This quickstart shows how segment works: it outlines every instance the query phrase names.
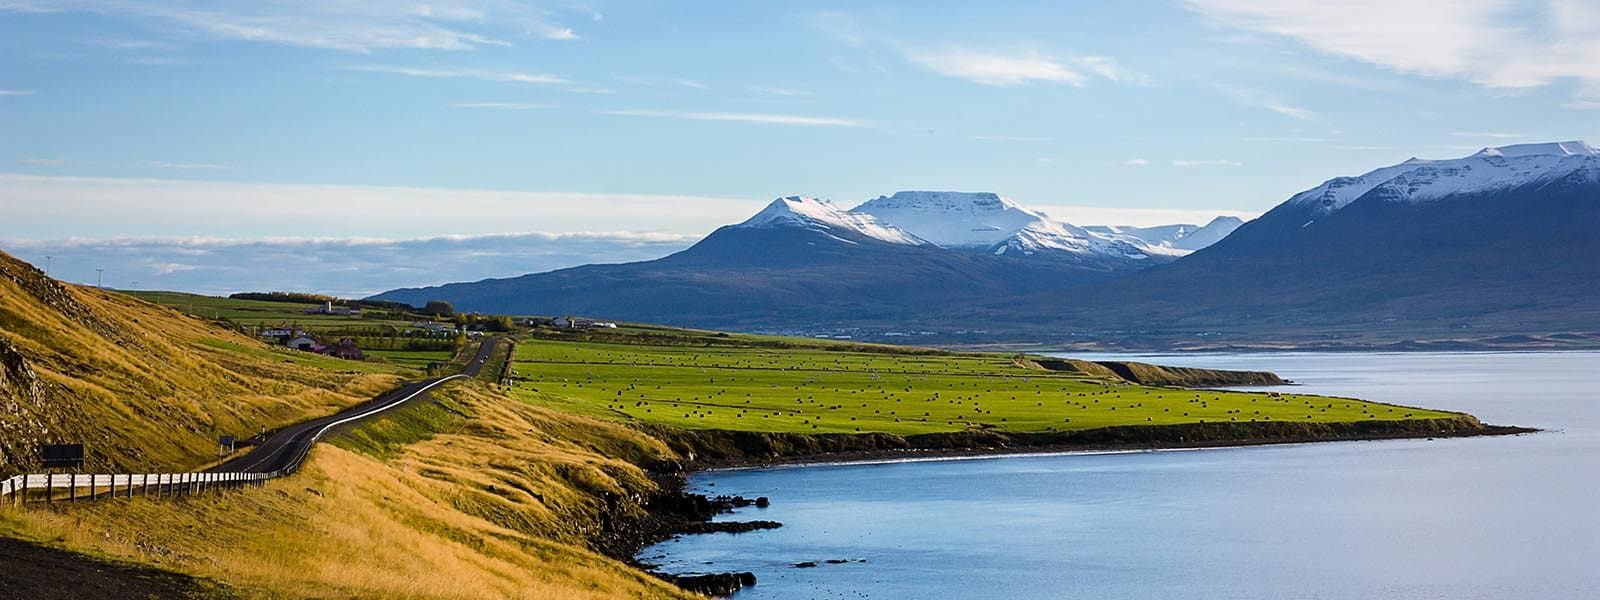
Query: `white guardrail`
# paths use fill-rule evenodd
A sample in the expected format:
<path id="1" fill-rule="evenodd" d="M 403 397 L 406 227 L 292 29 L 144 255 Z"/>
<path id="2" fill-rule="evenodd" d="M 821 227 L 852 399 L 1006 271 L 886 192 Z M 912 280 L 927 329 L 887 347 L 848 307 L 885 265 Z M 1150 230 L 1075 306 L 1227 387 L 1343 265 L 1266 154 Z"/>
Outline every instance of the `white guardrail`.
<path id="1" fill-rule="evenodd" d="M 150 496 L 156 497 L 198 493 L 213 490 L 261 484 L 265 481 L 291 474 L 304 462 L 312 446 L 328 431 L 340 425 L 387 411 L 445 382 L 467 376 L 459 374 L 441 378 L 417 389 L 404 397 L 376 409 L 361 412 L 329 422 L 318 429 L 284 469 L 268 472 L 204 472 L 125 474 L 98 474 L 52 473 L 19 475 L 0 481 L 0 499 L 15 495 L 17 503 L 25 503 L 29 490 L 43 490 L 44 501 Z M 67 490 L 65 497 L 58 497 L 58 490 Z M 270 460 L 274 456 L 268 456 L 254 464 Z M 88 493 L 79 495 L 86 487 Z"/>

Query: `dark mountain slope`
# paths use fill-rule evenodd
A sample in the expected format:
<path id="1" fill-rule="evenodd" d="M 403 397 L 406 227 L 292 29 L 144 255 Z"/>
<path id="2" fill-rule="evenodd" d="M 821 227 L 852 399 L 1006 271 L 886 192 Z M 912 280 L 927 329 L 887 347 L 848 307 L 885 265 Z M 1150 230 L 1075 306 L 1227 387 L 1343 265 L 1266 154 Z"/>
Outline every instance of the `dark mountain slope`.
<path id="1" fill-rule="evenodd" d="M 579 314 L 707 327 L 800 327 L 849 321 L 914 322 L 916 313 L 952 302 L 973 303 L 984 297 L 1032 293 L 1113 277 L 1113 272 L 1086 269 L 1069 263 L 981 255 L 926 245 L 893 244 L 836 231 L 825 232 L 799 227 L 752 228 L 724 226 L 688 250 L 654 261 L 614 265 L 593 265 L 510 278 L 386 292 L 376 298 L 419 304 L 436 299 L 450 300 L 460 310 L 526 314 Z"/>
<path id="2" fill-rule="evenodd" d="M 1420 202 L 1399 202 L 1380 188 L 1335 211 L 1319 216 L 1313 206 L 1286 204 L 1245 225 L 1223 241 L 1169 265 L 1156 267 L 1120 280 L 1070 291 L 1041 294 L 1013 303 L 986 305 L 982 312 L 1026 316 L 1073 329 L 1176 338 L 1210 332 L 1234 333 L 1253 339 L 1376 335 L 1390 339 L 1436 339 L 1493 334 L 1600 330 L 1600 186 L 1580 175 L 1564 179 Z"/>

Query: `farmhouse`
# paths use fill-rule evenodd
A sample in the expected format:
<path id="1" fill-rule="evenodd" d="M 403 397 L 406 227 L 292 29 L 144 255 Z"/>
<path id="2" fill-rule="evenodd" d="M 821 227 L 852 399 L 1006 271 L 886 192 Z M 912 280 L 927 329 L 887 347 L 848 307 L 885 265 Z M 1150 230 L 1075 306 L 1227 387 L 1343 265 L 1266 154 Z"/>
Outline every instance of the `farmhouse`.
<path id="1" fill-rule="evenodd" d="M 362 313 L 359 307 L 334 306 L 331 301 L 327 301 L 320 306 L 305 310 L 305 314 L 319 314 L 349 316 L 358 316 Z"/>
<path id="2" fill-rule="evenodd" d="M 302 334 L 286 342 L 285 345 L 290 348 L 307 351 L 316 351 L 320 348 L 315 339 Z"/>
<path id="3" fill-rule="evenodd" d="M 355 339 L 346 337 L 341 339 L 337 345 L 327 347 L 322 353 L 346 360 L 364 360 L 364 354 L 358 347 Z"/>
<path id="4" fill-rule="evenodd" d="M 598 326 L 595 320 L 585 318 L 570 316 L 558 317 L 551 321 L 552 326 L 559 328 L 578 329 L 589 329 Z"/>

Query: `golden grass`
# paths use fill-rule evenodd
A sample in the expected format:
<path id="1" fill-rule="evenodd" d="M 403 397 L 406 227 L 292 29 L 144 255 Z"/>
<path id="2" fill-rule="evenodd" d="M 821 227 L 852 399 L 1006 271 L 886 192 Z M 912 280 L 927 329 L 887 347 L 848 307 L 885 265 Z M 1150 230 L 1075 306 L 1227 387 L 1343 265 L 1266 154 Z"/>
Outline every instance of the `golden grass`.
<path id="1" fill-rule="evenodd" d="M 82 552 L 158 566 L 222 582 L 251 597 L 518 598 L 683 598 L 684 592 L 585 548 L 583 539 L 597 524 L 606 493 L 629 498 L 649 491 L 653 485 L 626 457 L 641 460 L 668 452 L 657 441 L 615 424 L 548 411 L 490 393 L 479 384 L 455 383 L 442 393 L 441 406 L 420 405 L 362 428 L 340 445 L 320 444 L 302 472 L 259 488 L 177 500 L 116 500 L 57 507 L 0 510 L 0 534 L 36 540 Z M 380 438 L 412 440 L 391 453 L 366 451 Z"/>
<path id="2" fill-rule="evenodd" d="M 82 442 L 88 446 L 88 471 L 183 470 L 215 459 L 217 435 L 228 434 L 243 437 L 338 410 L 364 400 L 399 383 L 397 375 L 334 371 L 275 357 L 266 345 L 238 333 L 120 293 L 49 282 L 31 268 L 0 252 L 0 340 L 10 344 L 43 385 L 35 390 L 21 389 L 0 374 L 0 475 L 33 469 L 33 446 L 40 443 Z"/>

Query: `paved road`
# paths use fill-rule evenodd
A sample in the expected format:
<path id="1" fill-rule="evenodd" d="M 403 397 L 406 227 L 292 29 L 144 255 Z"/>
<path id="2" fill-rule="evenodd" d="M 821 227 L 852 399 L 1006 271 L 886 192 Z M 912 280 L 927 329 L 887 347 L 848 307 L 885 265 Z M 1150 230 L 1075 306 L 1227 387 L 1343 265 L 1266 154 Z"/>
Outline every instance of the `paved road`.
<path id="1" fill-rule="evenodd" d="M 319 437 L 332 427 L 366 418 L 414 399 L 427 398 L 427 390 L 457 376 L 425 379 L 407 383 L 370 401 L 333 415 L 292 425 L 276 431 L 263 443 L 248 453 L 206 470 L 206 472 L 270 472 L 296 467 Z M 499 338 L 489 338 L 482 343 L 478 351 L 464 369 L 465 377 L 476 377 L 500 342 Z"/>

